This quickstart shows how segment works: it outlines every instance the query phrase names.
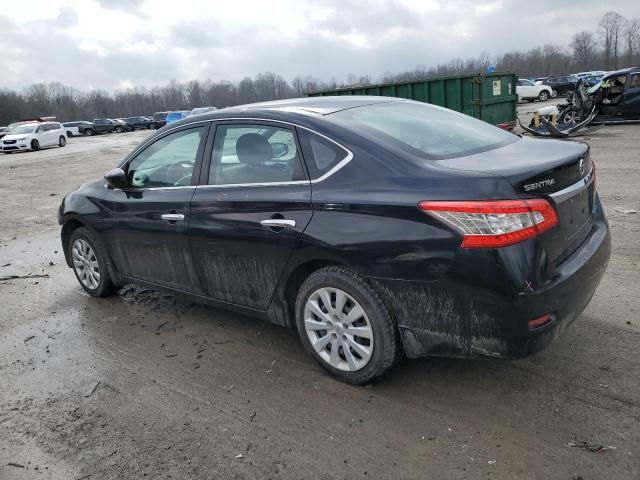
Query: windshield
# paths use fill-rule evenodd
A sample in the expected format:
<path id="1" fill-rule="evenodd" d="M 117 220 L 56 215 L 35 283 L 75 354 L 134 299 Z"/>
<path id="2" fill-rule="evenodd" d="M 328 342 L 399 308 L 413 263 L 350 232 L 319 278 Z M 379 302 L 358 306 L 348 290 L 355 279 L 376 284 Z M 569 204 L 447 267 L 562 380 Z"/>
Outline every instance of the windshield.
<path id="1" fill-rule="evenodd" d="M 347 119 L 350 126 L 357 130 L 371 135 L 411 154 L 432 159 L 442 159 L 473 154 L 499 147 L 517 141 L 519 137 L 470 116 L 432 105 L 407 101 L 405 102 L 389 102 L 344 110 L 334 114 L 337 118 Z"/>
<path id="2" fill-rule="evenodd" d="M 13 134 L 11 135 L 33 133 L 37 125 L 31 124 L 27 125 L 20 125 L 10 128 L 8 133 Z"/>

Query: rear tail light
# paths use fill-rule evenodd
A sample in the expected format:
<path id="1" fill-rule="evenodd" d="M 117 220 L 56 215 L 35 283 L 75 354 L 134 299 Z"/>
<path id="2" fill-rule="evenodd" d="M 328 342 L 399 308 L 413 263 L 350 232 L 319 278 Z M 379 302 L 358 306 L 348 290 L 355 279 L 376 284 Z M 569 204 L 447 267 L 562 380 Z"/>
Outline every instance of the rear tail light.
<path id="1" fill-rule="evenodd" d="M 423 201 L 418 204 L 418 208 L 424 212 L 444 222 L 463 235 L 462 248 L 494 248 L 515 244 L 534 237 L 556 225 L 558 221 L 554 209 L 546 200 L 540 199 L 520 200 L 472 201 Z"/>
<path id="2" fill-rule="evenodd" d="M 528 321 L 528 328 L 530 329 L 534 329 L 546 324 L 551 321 L 551 315 L 547 314 L 542 316 Z"/>

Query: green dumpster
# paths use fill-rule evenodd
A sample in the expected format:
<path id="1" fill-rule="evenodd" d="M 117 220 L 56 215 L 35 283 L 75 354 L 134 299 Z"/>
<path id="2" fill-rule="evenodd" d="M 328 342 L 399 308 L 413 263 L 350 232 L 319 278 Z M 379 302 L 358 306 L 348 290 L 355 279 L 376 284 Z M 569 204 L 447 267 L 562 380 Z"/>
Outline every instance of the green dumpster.
<path id="1" fill-rule="evenodd" d="M 463 113 L 501 127 L 510 129 L 515 126 L 517 118 L 516 113 L 517 97 L 516 92 L 517 78 L 514 72 L 497 72 L 488 74 L 470 74 L 457 76 L 426 79 L 418 81 L 404 82 L 345 88 L 308 93 L 308 96 L 353 95 L 371 95 L 404 98 L 433 104 Z"/>

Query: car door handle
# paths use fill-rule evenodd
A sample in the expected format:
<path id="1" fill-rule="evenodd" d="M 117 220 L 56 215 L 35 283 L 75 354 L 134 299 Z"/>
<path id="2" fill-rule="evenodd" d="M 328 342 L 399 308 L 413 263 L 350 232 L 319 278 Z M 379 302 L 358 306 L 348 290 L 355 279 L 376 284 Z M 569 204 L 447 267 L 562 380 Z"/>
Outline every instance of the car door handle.
<path id="1" fill-rule="evenodd" d="M 161 219 L 165 220 L 170 222 L 183 221 L 185 217 L 184 214 L 168 213 L 170 214 L 163 214 L 161 215 Z"/>
<path id="2" fill-rule="evenodd" d="M 259 222 L 263 226 L 271 228 L 291 228 L 296 226 L 295 220 L 281 219 L 266 219 Z"/>

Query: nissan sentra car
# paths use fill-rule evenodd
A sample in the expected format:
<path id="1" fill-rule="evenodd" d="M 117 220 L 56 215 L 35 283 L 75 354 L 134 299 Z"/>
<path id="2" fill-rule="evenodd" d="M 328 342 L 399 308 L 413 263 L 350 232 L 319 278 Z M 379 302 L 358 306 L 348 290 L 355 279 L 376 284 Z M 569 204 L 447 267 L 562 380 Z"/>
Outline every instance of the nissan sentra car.
<path id="1" fill-rule="evenodd" d="M 64 198 L 58 213 L 65 257 L 85 292 L 93 296 L 106 297 L 128 282 L 175 292 L 298 330 L 303 345 L 324 369 L 343 381 L 362 385 L 380 376 L 404 355 L 412 358 L 431 355 L 519 358 L 543 349 L 584 311 L 606 270 L 610 254 L 610 232 L 596 188 L 596 170 L 586 143 L 522 138 L 462 114 L 427 104 L 394 98 L 349 96 L 296 99 L 227 108 L 166 125 L 137 147 L 103 179 L 86 184 Z"/>

